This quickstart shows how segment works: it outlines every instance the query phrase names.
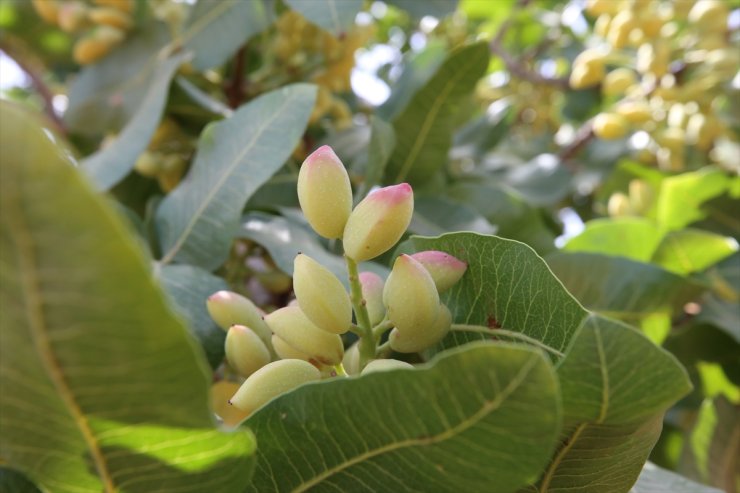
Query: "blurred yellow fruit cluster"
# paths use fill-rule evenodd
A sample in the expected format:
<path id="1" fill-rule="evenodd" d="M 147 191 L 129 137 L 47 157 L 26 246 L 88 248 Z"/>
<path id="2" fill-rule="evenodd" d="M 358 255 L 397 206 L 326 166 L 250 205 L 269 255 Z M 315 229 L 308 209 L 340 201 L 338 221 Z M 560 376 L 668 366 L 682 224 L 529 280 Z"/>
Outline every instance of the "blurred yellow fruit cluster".
<path id="1" fill-rule="evenodd" d="M 733 44 L 733 34 L 728 31 L 729 4 L 724 0 L 588 0 L 585 12 L 595 17 L 594 34 L 600 43 L 580 53 L 574 61 L 570 79 L 571 88 L 583 89 L 600 85 L 608 109 L 593 120 L 593 132 L 601 139 L 619 139 L 634 131 L 645 131 L 650 137 L 646 150 L 660 168 L 669 171 L 681 171 L 687 166 L 687 154 L 692 147 L 705 153 L 711 151 L 719 138 L 733 138 L 728 126 L 718 117 L 719 109 L 727 102 L 722 89 L 739 72 L 740 52 Z"/>
<path id="2" fill-rule="evenodd" d="M 59 26 L 63 31 L 80 36 L 75 43 L 73 50 L 73 57 L 76 62 L 83 65 L 93 63 L 102 58 L 126 38 L 126 34 L 133 26 L 132 14 L 135 8 L 134 0 L 92 0 L 91 4 L 80 0 L 32 0 L 33 6 L 40 17 L 47 22 Z"/>
<path id="3" fill-rule="evenodd" d="M 369 40 L 374 32 L 374 26 L 354 26 L 338 38 L 309 22 L 296 11 L 288 10 L 281 15 L 276 22 L 276 37 L 273 44 L 274 54 L 279 64 L 290 74 L 300 73 L 309 75 L 309 79 L 320 86 L 316 105 L 310 119 L 311 123 L 315 123 L 324 116 L 329 115 L 337 128 L 345 128 L 351 124 L 352 113 L 346 102 L 335 95 L 350 91 L 350 75 L 355 63 L 354 58 L 355 51 Z"/>

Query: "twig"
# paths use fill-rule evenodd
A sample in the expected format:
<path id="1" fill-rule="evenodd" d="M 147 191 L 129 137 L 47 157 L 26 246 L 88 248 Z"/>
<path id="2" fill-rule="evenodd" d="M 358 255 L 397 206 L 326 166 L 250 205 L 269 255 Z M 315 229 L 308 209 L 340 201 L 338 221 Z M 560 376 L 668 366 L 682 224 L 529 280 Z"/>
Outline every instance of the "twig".
<path id="1" fill-rule="evenodd" d="M 512 17 L 502 23 L 496 35 L 489 45 L 490 50 L 502 59 L 506 67 L 512 74 L 521 79 L 537 84 L 553 86 L 565 90 L 569 89 L 569 85 L 568 78 L 551 78 L 543 76 L 535 71 L 531 70 L 516 59 L 503 47 L 503 38 L 511 26 L 512 22 Z M 526 6 L 528 1 L 519 1 L 519 8 Z"/>
<path id="2" fill-rule="evenodd" d="M 247 93 L 245 85 L 245 71 L 247 54 L 246 45 L 239 49 L 239 50 L 234 57 L 234 62 L 231 79 L 225 89 L 225 93 L 231 108 L 236 108 L 243 103 Z"/>
<path id="3" fill-rule="evenodd" d="M 585 122 L 576 132 L 574 140 L 560 151 L 558 155 L 561 161 L 565 163 L 571 159 L 591 141 L 594 137 L 593 126 L 593 120 L 591 119 Z"/>
<path id="4" fill-rule="evenodd" d="M 66 131 L 62 120 L 55 110 L 53 103 L 54 94 L 49 88 L 43 80 L 41 73 L 44 67 L 41 64 L 32 62 L 25 59 L 20 53 L 24 50 L 17 47 L 13 40 L 9 40 L 7 36 L 3 36 L 3 38 L 0 42 L 0 50 L 15 62 L 18 66 L 29 78 L 33 87 L 44 103 L 44 110 L 54 126 L 56 131 L 62 135 L 66 135 Z"/>

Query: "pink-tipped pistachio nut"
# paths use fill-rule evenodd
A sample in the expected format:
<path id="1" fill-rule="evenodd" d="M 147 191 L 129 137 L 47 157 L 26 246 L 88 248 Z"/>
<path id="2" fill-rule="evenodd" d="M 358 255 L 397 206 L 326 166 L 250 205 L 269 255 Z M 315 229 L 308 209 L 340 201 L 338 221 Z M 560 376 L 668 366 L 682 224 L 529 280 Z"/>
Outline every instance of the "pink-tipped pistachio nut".
<path id="1" fill-rule="evenodd" d="M 267 347 L 270 348 L 270 339 L 272 334 L 269 328 L 262 319 L 264 312 L 259 308 L 249 299 L 237 293 L 223 290 L 215 293 L 208 298 L 206 303 L 209 314 L 216 324 L 223 329 L 227 330 L 233 325 L 244 325 L 252 329 L 260 338 Z"/>
<path id="2" fill-rule="evenodd" d="M 383 294 L 383 298 L 387 311 L 387 316 L 399 332 L 403 333 L 406 338 L 415 339 L 419 337 L 423 339 L 438 317 L 440 304 L 439 295 L 433 280 L 431 276 L 424 266 L 410 256 L 405 254 L 399 256 L 394 263 L 391 273 L 386 281 Z"/>
<path id="3" fill-rule="evenodd" d="M 359 280 L 361 284 L 362 294 L 370 320 L 371 325 L 376 325 L 382 321 L 385 316 L 385 307 L 383 304 L 383 295 L 384 281 L 380 276 L 372 272 L 361 272 L 359 275 Z"/>
<path id="4" fill-rule="evenodd" d="M 403 361 L 392 359 L 377 359 L 368 363 L 362 371 L 360 375 L 365 375 L 370 373 L 401 369 L 414 369 L 413 365 Z"/>
<path id="5" fill-rule="evenodd" d="M 252 374 L 271 361 L 271 356 L 267 347 L 256 333 L 246 326 L 240 325 L 233 325 L 228 331 L 225 341 L 225 351 L 226 359 L 230 367 L 243 377 L 248 377 Z"/>
<path id="6" fill-rule="evenodd" d="M 440 304 L 439 309 L 439 316 L 433 323 L 424 330 L 420 330 L 415 332 L 409 331 L 401 331 L 397 328 L 393 329 L 389 336 L 390 345 L 393 350 L 402 353 L 414 353 L 422 351 L 432 346 L 443 339 L 450 329 L 452 319 L 450 311 L 444 304 Z"/>
<path id="7" fill-rule="evenodd" d="M 280 359 L 298 359 L 306 361 L 310 360 L 309 356 L 295 349 L 283 340 L 276 335 L 273 334 L 272 339 L 272 344 L 275 351 L 277 355 Z"/>
<path id="8" fill-rule="evenodd" d="M 312 359 L 323 364 L 334 365 L 342 361 L 344 350 L 340 335 L 330 333 L 319 328 L 309 320 L 299 307 L 284 307 L 265 316 L 265 321 L 271 330 L 285 342 L 296 350 L 307 355 Z"/>
<path id="9" fill-rule="evenodd" d="M 307 383 L 320 380 L 321 374 L 319 370 L 311 364 L 305 361 L 293 359 L 274 361 L 263 367 L 249 377 L 245 381 L 229 401 L 232 405 L 250 414 L 276 397 Z"/>
<path id="10" fill-rule="evenodd" d="M 340 280 L 326 268 L 305 254 L 298 254 L 294 261 L 294 269 L 293 288 L 301 309 L 308 319 L 321 329 L 334 334 L 342 334 L 348 331 L 352 321 L 352 307 L 349 295 Z"/>
<path id="11" fill-rule="evenodd" d="M 320 235 L 328 239 L 341 238 L 352 209 L 352 194 L 350 181 L 346 169 L 331 147 L 325 145 L 319 148 L 306 158 L 299 171 L 297 187 L 299 202 L 302 210 L 311 227 Z"/>
<path id="12" fill-rule="evenodd" d="M 445 252 L 432 250 L 415 253 L 410 256 L 425 267 L 430 274 L 440 294 L 446 291 L 459 281 L 464 274 L 467 268 L 466 263 Z"/>
<path id="13" fill-rule="evenodd" d="M 381 188 L 373 192 L 363 199 L 355 208 L 350 215 L 345 228 L 343 238 L 343 244 L 346 255 L 358 262 L 368 260 L 383 254 L 396 244 L 408 227 L 413 213 L 413 190 L 409 184 L 403 184 Z"/>

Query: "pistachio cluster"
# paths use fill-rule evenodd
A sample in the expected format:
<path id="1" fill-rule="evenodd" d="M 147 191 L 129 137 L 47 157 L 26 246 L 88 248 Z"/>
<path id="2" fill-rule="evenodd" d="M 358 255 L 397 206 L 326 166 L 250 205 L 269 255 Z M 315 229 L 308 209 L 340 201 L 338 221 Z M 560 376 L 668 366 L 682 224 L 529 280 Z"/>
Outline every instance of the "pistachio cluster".
<path id="1" fill-rule="evenodd" d="M 317 101 L 309 121 L 314 123 L 329 115 L 338 129 L 346 128 L 351 124 L 352 112 L 346 102 L 336 95 L 350 91 L 350 74 L 354 64 L 354 52 L 366 43 L 373 33 L 372 26 L 354 26 L 338 38 L 309 22 L 296 11 L 288 10 L 280 15 L 276 22 L 276 36 L 272 45 L 272 51 L 278 66 L 290 74 L 302 73 L 311 81 L 319 86 Z"/>
<path id="2" fill-rule="evenodd" d="M 599 86 L 610 108 L 593 119 L 593 132 L 601 139 L 619 139 L 634 131 L 643 130 L 651 137 L 647 149 L 660 168 L 669 171 L 679 171 L 685 168 L 687 152 L 692 148 L 704 152 L 711 151 L 718 139 L 731 136 L 729 128 L 716 114 L 724 103 L 722 86 L 736 76 L 740 62 L 740 51 L 732 46 L 734 33 L 728 32 L 729 3 L 724 0 L 588 0 L 586 12 L 595 17 L 594 33 L 603 42 L 580 53 L 574 61 L 570 79 L 571 88 L 578 89 Z"/>
<path id="3" fill-rule="evenodd" d="M 387 280 L 369 271 L 359 272 L 357 263 L 375 258 L 391 249 L 400 239 L 409 225 L 413 211 L 413 191 L 407 183 L 376 189 L 353 208 L 351 185 L 346 169 L 330 147 L 323 146 L 311 154 L 302 165 L 298 179 L 298 194 L 300 205 L 309 224 L 322 238 L 342 240 L 349 274 L 349 291 L 336 275 L 308 255 L 300 253 L 294 258 L 293 288 L 296 299 L 286 306 L 265 315 L 249 298 L 227 291 L 219 291 L 208 298 L 207 307 L 212 319 L 228 332 L 225 344 L 226 362 L 231 370 L 245 380 L 228 401 L 240 411 L 241 420 L 273 398 L 302 384 L 336 376 L 411 367 L 408 363 L 382 358 L 392 352 L 413 353 L 425 350 L 440 341 L 447 333 L 452 323 L 451 311 L 441 302 L 439 294 L 451 288 L 465 273 L 468 265 L 443 251 L 425 251 L 397 257 Z M 360 338 L 346 353 L 342 336 L 350 331 Z M 381 344 L 384 334 L 389 331 L 387 341 Z M 225 392 L 223 383 L 219 388 L 220 396 Z"/>
<path id="4" fill-rule="evenodd" d="M 44 21 L 58 26 L 65 32 L 80 35 L 73 48 L 73 57 L 76 62 L 83 65 L 94 63 L 106 55 L 126 38 L 126 33 L 133 27 L 133 20 L 132 15 L 135 8 L 135 0 L 92 0 L 92 5 L 80 0 L 31 0 L 35 10 Z"/>
<path id="5" fill-rule="evenodd" d="M 175 188 L 181 180 L 186 170 L 188 161 L 193 152 L 194 146 L 190 139 L 174 120 L 165 117 L 155 132 L 147 148 L 136 161 L 134 169 L 143 176 L 156 179 L 163 191 L 168 192 Z"/>

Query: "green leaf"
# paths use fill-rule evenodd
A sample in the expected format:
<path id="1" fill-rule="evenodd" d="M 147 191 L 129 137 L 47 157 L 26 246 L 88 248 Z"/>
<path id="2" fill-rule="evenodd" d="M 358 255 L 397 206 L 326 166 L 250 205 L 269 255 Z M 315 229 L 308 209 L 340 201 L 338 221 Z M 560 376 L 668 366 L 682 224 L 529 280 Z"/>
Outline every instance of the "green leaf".
<path id="1" fill-rule="evenodd" d="M 548 265 L 563 284 L 585 307 L 603 314 L 624 320 L 636 321 L 648 315 L 658 313 L 678 313 L 684 304 L 697 298 L 705 288 L 691 279 L 681 277 L 653 265 L 633 261 L 625 258 L 613 257 L 591 253 L 556 253 L 547 256 Z"/>
<path id="2" fill-rule="evenodd" d="M 221 0 L 217 3 L 210 0 L 199 0 L 192 9 L 185 26 L 181 41 L 184 46 L 194 51 L 193 67 L 197 70 L 202 71 L 212 67 L 220 66 L 242 46 L 248 39 L 266 29 L 269 25 L 270 21 L 268 12 L 262 0 Z"/>
<path id="3" fill-rule="evenodd" d="M 0 287 L 4 306 L 0 314 L 0 454 L 6 466 L 20 471 L 45 491 L 99 492 L 104 491 L 139 492 L 164 488 L 170 491 L 202 491 L 205 484 L 218 491 L 230 491 L 249 479 L 255 442 L 248 431 L 226 435 L 215 429 L 207 403 L 210 376 L 199 349 L 170 310 L 165 299 L 153 281 L 145 255 L 121 219 L 91 187 L 38 126 L 33 125 L 20 108 L 0 102 L 0 145 L 4 154 L 0 187 L 0 245 L 2 249 Z"/>
<path id="4" fill-rule="evenodd" d="M 462 101 L 469 97 L 478 80 L 482 77 L 488 64 L 489 50 L 486 43 L 476 43 L 459 49 L 451 53 L 434 75 L 413 97 L 408 105 L 393 121 L 397 140 L 395 149 L 389 160 L 386 172 L 386 181 L 394 183 L 405 181 L 420 183 L 429 178 L 447 162 L 447 155 L 452 143 L 453 120 Z"/>
<path id="5" fill-rule="evenodd" d="M 720 490 L 709 487 L 689 480 L 679 475 L 667 470 L 660 468 L 648 461 L 644 466 L 636 483 L 629 493 L 724 493 Z"/>
<path id="6" fill-rule="evenodd" d="M 451 310 L 454 322 L 491 327 L 491 336 L 495 338 L 495 329 L 499 328 L 522 333 L 543 343 L 554 350 L 564 352 L 585 318 L 587 313 L 552 274 L 543 260 L 528 246 L 518 242 L 501 238 L 470 233 L 453 233 L 434 238 L 412 237 L 411 242 L 415 251 L 430 250 L 442 250 L 467 263 L 468 268 L 461 281 L 441 297 Z M 480 337 L 452 331 L 445 341 L 445 346 L 456 345 Z"/>
<path id="7" fill-rule="evenodd" d="M 212 294 L 220 290 L 228 290 L 228 286 L 224 280 L 200 268 L 188 265 L 165 265 L 157 273 L 164 289 L 173 304 L 173 308 L 183 316 L 190 331 L 196 338 L 204 350 L 206 358 L 212 368 L 218 367 L 223 360 L 224 350 L 225 332 L 215 324 L 208 313 L 205 300 Z"/>
<path id="8" fill-rule="evenodd" d="M 170 83 L 177 69 L 188 57 L 188 53 L 182 53 L 160 62 L 152 75 L 148 90 L 134 115 L 113 143 L 90 156 L 81 163 L 81 167 L 99 189 L 106 190 L 122 180 L 131 170 L 140 154 L 145 150 L 161 119 L 169 90 Z"/>
<path id="9" fill-rule="evenodd" d="M 325 30 L 335 35 L 345 32 L 354 24 L 355 17 L 362 8 L 363 4 L 363 0 L 285 0 L 285 3 L 292 9 L 298 12 L 304 17 L 312 23 Z"/>
<path id="10" fill-rule="evenodd" d="M 355 202 L 358 202 L 368 194 L 371 188 L 381 183 L 382 178 L 384 174 L 388 160 L 395 147 L 395 135 L 393 127 L 378 116 L 373 116 L 371 123 L 371 135 L 368 150 L 367 162 L 365 166 L 365 176 L 362 183 L 355 193 Z"/>
<path id="11" fill-rule="evenodd" d="M 373 373 L 359 378 L 338 379 L 307 385 L 276 399 L 246 421 L 260 438 L 256 471 L 248 492 L 352 491 L 457 492 L 464 491 L 511 492 L 533 480 L 547 462 L 560 426 L 560 411 L 557 385 L 551 366 L 541 353 L 527 348 L 481 343 L 445 353 L 430 364 L 416 369 Z"/>
<path id="12" fill-rule="evenodd" d="M 454 12 L 457 8 L 459 0 L 427 0 L 423 2 L 416 0 L 389 0 L 388 3 L 406 11 L 412 17 L 416 19 L 420 19 L 425 16 L 432 16 L 441 19 Z"/>
<path id="13" fill-rule="evenodd" d="M 694 172 L 685 173 L 664 179 L 661 183 L 657 205 L 657 219 L 663 228 L 670 230 L 678 230 L 691 223 L 703 219 L 706 215 L 700 207 L 703 203 L 725 192 L 729 184 L 728 178 L 722 171 L 708 167 Z"/>
<path id="14" fill-rule="evenodd" d="M 601 493 L 605 491 L 626 491 L 636 480 L 660 433 L 663 413 L 692 387 L 685 372 L 670 353 L 657 347 L 636 330 L 617 322 L 591 315 L 587 320 L 558 369 L 563 400 L 564 420 L 564 432 L 561 438 L 562 445 L 540 480 L 537 491 L 567 491 L 575 493 Z"/>
<path id="15" fill-rule="evenodd" d="M 15 470 L 5 468 L 0 466 L 0 491 L 7 493 L 41 493 L 39 489 L 26 477 L 21 473 Z"/>
<path id="16" fill-rule="evenodd" d="M 678 231 L 674 231 L 667 234 L 653 255 L 652 262 L 657 264 L 669 271 L 681 275 L 702 271 L 738 251 L 738 244 L 736 240 L 713 233 L 696 229 L 685 229 Z"/>
<path id="17" fill-rule="evenodd" d="M 704 401 L 698 415 L 696 423 L 685 443 L 680 466 L 681 472 L 693 479 L 718 487 L 725 491 L 732 491 L 740 482 L 740 413 L 740 408 L 722 396 L 712 400 L 708 399 Z"/>
<path id="18" fill-rule="evenodd" d="M 416 234 L 426 236 L 434 236 L 454 231 L 467 231 L 485 234 L 492 234 L 497 229 L 475 209 L 467 205 L 459 203 L 443 197 L 423 197 L 415 198 L 413 218 L 408 230 Z"/>
<path id="19" fill-rule="evenodd" d="M 164 265 L 174 261 L 193 264 L 208 270 L 217 268 L 226 258 L 244 206 L 251 194 L 271 177 L 283 164 L 297 144 L 305 128 L 316 98 L 316 87 L 308 84 L 294 84 L 258 97 L 235 111 L 231 118 L 210 125 L 202 132 L 193 164 L 185 180 L 164 199 L 156 215 L 157 229 L 163 253 L 161 261 Z"/>
<path id="20" fill-rule="evenodd" d="M 449 197 L 463 203 L 470 204 L 492 223 L 497 227 L 497 235 L 502 237 L 520 241 L 527 244 L 541 255 L 555 250 L 555 235 L 546 225 L 540 212 L 527 203 L 517 194 L 494 183 L 477 182 L 459 182 L 448 189 L 447 193 Z"/>
<path id="21" fill-rule="evenodd" d="M 446 43 L 441 40 L 432 39 L 420 52 L 410 51 L 405 54 L 402 62 L 403 70 L 399 78 L 393 85 L 392 92 L 388 100 L 376 109 L 375 115 L 387 121 L 392 121 L 403 111 L 404 111 L 416 92 L 429 81 L 431 77 L 435 74 L 445 59 L 447 51 Z"/>
<path id="22" fill-rule="evenodd" d="M 563 250 L 570 252 L 586 252 L 614 256 L 625 257 L 636 261 L 649 262 L 653 256 L 664 235 L 653 221 L 647 219 L 624 217 L 625 218 L 597 219 L 587 222 L 584 231 L 571 239 L 564 245 Z"/>
<path id="23" fill-rule="evenodd" d="M 348 286 L 346 265 L 344 259 L 339 255 L 335 255 L 322 246 L 317 235 L 311 231 L 308 225 L 299 223 L 294 219 L 257 212 L 250 212 L 243 218 L 242 225 L 238 231 L 237 236 L 244 237 L 256 242 L 266 248 L 277 267 L 287 274 L 292 276 L 294 259 L 299 252 L 307 255 L 315 260 L 334 273 L 344 284 Z M 380 265 L 370 262 L 361 263 L 361 270 L 369 270 L 375 272 L 383 277 L 387 276 L 388 270 Z"/>
<path id="24" fill-rule="evenodd" d="M 233 110 L 223 103 L 205 92 L 184 77 L 178 76 L 175 80 L 175 84 L 187 95 L 190 100 L 208 112 L 226 118 L 230 117 L 233 113 Z"/>
<path id="25" fill-rule="evenodd" d="M 166 27 L 160 23 L 150 23 L 137 28 L 121 47 L 113 51 L 97 63 L 87 66 L 74 78 L 69 88 L 69 105 L 64 114 L 64 121 L 66 128 L 75 133 L 87 136 L 98 136 L 108 131 L 119 131 L 135 114 L 149 94 L 159 65 L 157 55 L 170 39 Z"/>

